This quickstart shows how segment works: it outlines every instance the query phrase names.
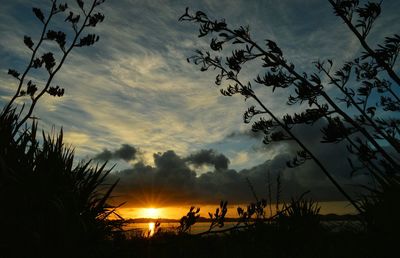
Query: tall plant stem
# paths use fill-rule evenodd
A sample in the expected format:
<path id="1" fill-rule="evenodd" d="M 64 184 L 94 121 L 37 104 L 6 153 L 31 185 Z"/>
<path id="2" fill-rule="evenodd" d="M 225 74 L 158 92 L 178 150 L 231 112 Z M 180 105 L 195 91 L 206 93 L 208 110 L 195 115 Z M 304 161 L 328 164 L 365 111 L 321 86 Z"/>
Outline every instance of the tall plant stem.
<path id="1" fill-rule="evenodd" d="M 283 129 L 284 129 L 287 134 L 314 160 L 317 165 L 333 184 L 344 197 L 353 205 L 355 209 L 361 213 L 361 209 L 359 208 L 357 204 L 347 193 L 333 177 L 327 170 L 319 159 L 304 145 L 302 141 L 291 132 L 290 128 L 281 122 L 263 103 L 254 93 L 250 95 L 275 122 Z M 227 73 L 229 72 L 225 68 L 212 60 L 208 60 L 216 67 L 217 67 Z M 230 77 L 229 79 L 234 81 L 244 89 L 244 85 L 235 77 Z"/>
<path id="2" fill-rule="evenodd" d="M 45 86 L 38 95 L 34 98 L 33 97 L 32 103 L 27 114 L 21 120 L 16 127 L 15 132 L 16 133 L 20 128 L 27 120 L 31 116 L 34 109 L 38 101 L 47 91 L 54 77 L 59 70 L 60 70 L 66 59 L 69 54 L 76 45 L 75 45 L 79 37 L 86 26 L 86 24 L 88 20 L 96 5 L 96 0 L 94 0 L 90 9 L 90 10 L 86 16 L 84 21 L 81 27 L 75 34 L 75 36 L 70 46 L 64 54 L 60 62 L 54 71 L 50 72 L 50 74 Z"/>
<path id="3" fill-rule="evenodd" d="M 356 203 L 347 193 L 340 185 L 332 176 L 327 170 L 316 156 L 304 145 L 302 141 L 301 141 L 292 133 L 290 129 L 279 120 L 265 105 L 261 102 L 257 96 L 253 95 L 252 97 L 274 120 L 276 122 L 280 125 L 297 144 L 310 156 L 321 170 L 334 185 L 343 196 L 356 208 L 358 212 L 361 212 L 361 210 Z"/>
<path id="4" fill-rule="evenodd" d="M 19 80 L 19 82 L 16 93 L 14 95 L 8 103 L 4 110 L 5 110 L 4 114 L 8 113 L 16 99 L 20 96 L 21 89 L 23 84 L 25 80 L 26 75 L 27 75 L 32 67 L 33 62 L 36 56 L 36 54 L 40 47 L 44 39 L 46 31 L 50 21 L 54 14 L 54 12 L 53 7 L 46 21 L 44 24 L 39 41 L 38 42 L 32 52 L 31 58 L 27 66 L 27 67 Z"/>

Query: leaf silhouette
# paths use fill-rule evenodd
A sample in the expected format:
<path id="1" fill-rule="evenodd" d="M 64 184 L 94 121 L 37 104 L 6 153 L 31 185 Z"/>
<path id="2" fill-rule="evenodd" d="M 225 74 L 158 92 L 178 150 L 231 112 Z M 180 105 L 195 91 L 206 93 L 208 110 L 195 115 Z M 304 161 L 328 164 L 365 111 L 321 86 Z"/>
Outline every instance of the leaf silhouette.
<path id="1" fill-rule="evenodd" d="M 32 9 L 36 17 L 43 23 L 44 23 L 44 20 L 45 18 L 42 11 L 40 11 L 42 10 L 38 8 L 34 8 Z"/>
<path id="2" fill-rule="evenodd" d="M 27 36 L 24 36 L 24 43 L 28 48 L 32 50 L 32 48 L 34 45 L 33 41 L 32 41 L 31 37 Z"/>
<path id="3" fill-rule="evenodd" d="M 9 69 L 8 72 L 8 74 L 18 79 L 19 79 L 19 77 L 20 73 L 13 69 Z"/>

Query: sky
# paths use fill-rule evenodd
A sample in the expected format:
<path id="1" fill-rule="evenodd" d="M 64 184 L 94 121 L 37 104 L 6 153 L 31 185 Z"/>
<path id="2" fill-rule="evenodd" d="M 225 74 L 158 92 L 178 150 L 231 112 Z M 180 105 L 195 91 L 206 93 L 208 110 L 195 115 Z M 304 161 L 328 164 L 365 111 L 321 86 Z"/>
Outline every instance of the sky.
<path id="1" fill-rule="evenodd" d="M 319 59 L 333 59 L 338 65 L 355 57 L 361 50 L 358 42 L 339 18 L 335 16 L 328 1 L 314 0 L 212 1 L 153 0 L 149 1 L 122 0 L 114 1 L 108 0 L 98 9 L 105 14 L 105 21 L 87 33 L 97 33 L 101 38 L 93 47 L 74 49 L 53 83 L 66 89 L 63 98 L 44 96 L 33 114 L 40 118 L 39 126 L 48 132 L 63 128 L 66 142 L 75 148 L 76 160 L 94 159 L 94 163 L 109 160 L 109 166 L 116 164 L 109 180 L 121 178 L 116 192 L 121 200 L 127 200 L 127 207 L 182 205 L 195 204 L 214 204 L 223 199 L 233 203 L 244 203 L 253 199 L 248 180 L 260 196 L 266 196 L 268 181 L 276 190 L 276 179 L 280 174 L 283 197 L 297 196 L 307 190 L 311 191 L 310 196 L 321 201 L 339 201 L 344 199 L 311 161 L 296 169 L 287 168 L 286 162 L 292 158 L 298 147 L 289 143 L 262 144 L 262 135 L 252 133 L 250 125 L 243 123 L 243 113 L 251 103 L 238 96 L 223 97 L 214 83 L 216 72 L 201 72 L 198 67 L 185 61 L 197 49 L 208 49 L 210 38 L 198 38 L 198 26 L 187 22 L 177 22 L 187 6 L 193 11 L 201 10 L 216 19 L 225 18 L 229 26 L 249 25 L 252 37 L 258 42 L 268 39 L 273 40 L 281 47 L 285 56 L 300 72 L 313 70 L 312 62 Z M 31 11 L 31 7 L 40 7 L 47 15 L 50 1 L 38 0 L 0 0 L 0 57 L 0 103 L 2 107 L 16 90 L 16 81 L 6 73 L 10 68 L 22 71 L 29 61 L 29 51 L 23 43 L 24 34 L 36 41 L 42 27 Z M 329 146 L 320 144 L 320 126 L 302 127 L 296 131 L 327 166 L 336 179 L 355 196 L 359 183 L 369 182 L 363 174 L 350 178 L 348 165 L 345 159 L 346 149 L 344 144 Z M 400 1 L 387 0 L 382 3 L 382 14 L 368 39 L 373 47 L 385 37 L 398 32 Z M 271 93 L 269 89 L 260 87 L 254 89 L 262 100 L 279 116 L 296 111 L 300 107 L 286 105 L 287 92 Z M 251 81 L 261 68 L 256 65 L 250 65 L 241 75 L 242 81 Z M 55 29 L 64 28 L 63 20 L 67 14 L 62 14 L 53 25 Z M 40 85 L 44 79 L 39 72 L 28 77 Z M 70 7 L 76 8 L 75 1 L 67 1 Z M 46 44 L 49 50 L 55 50 L 54 45 Z"/>

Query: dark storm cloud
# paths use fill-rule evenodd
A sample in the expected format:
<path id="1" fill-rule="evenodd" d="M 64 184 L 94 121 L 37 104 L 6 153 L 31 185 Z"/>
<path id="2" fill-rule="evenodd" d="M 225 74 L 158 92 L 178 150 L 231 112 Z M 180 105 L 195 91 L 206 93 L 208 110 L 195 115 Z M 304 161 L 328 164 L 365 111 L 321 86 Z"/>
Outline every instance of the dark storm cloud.
<path id="1" fill-rule="evenodd" d="M 136 159 L 137 157 L 137 149 L 133 146 L 126 144 L 122 144 L 120 148 L 114 151 L 111 151 L 107 149 L 105 149 L 100 153 L 95 156 L 94 159 L 97 160 L 105 161 L 113 159 L 120 159 L 124 160 L 128 162 Z"/>
<path id="2" fill-rule="evenodd" d="M 196 173 L 188 167 L 184 159 L 179 157 L 174 151 L 170 150 L 163 153 L 157 153 L 153 155 L 155 166 L 146 165 L 141 162 L 134 164 L 132 168 L 120 171 L 110 175 L 108 179 L 113 180 L 120 178 L 120 182 L 116 190 L 115 194 L 125 200 L 130 200 L 129 205 L 138 205 L 160 203 L 164 204 L 169 203 L 181 203 L 190 199 L 194 199 L 196 179 Z"/>
<path id="3" fill-rule="evenodd" d="M 271 158 L 266 158 L 266 161 L 258 165 L 241 170 L 229 169 L 227 161 L 223 162 L 219 166 L 216 157 L 221 156 L 226 158 L 223 154 L 218 154 L 213 150 L 204 150 L 191 154 L 186 157 L 181 157 L 171 150 L 161 153 L 154 154 L 154 166 L 145 165 L 141 162 L 134 164 L 132 168 L 117 172 L 112 175 L 112 179 L 121 178 L 120 183 L 116 190 L 117 194 L 123 199 L 129 200 L 127 205 L 143 205 L 143 203 L 157 203 L 161 205 L 192 204 L 214 204 L 222 200 L 227 200 L 231 203 L 240 203 L 254 201 L 248 182 L 251 183 L 259 197 L 267 197 L 268 179 L 272 185 L 272 191 L 276 193 L 276 181 L 279 174 L 282 188 L 282 198 L 287 199 L 298 196 L 307 191 L 311 191 L 310 196 L 320 201 L 345 200 L 342 196 L 316 165 L 311 160 L 301 166 L 294 168 L 287 168 L 286 163 L 293 158 L 298 147 L 294 144 L 287 147 L 285 151 Z M 361 174 L 350 178 L 350 168 L 346 160 L 347 153 L 345 144 L 320 144 L 320 132 L 318 126 L 311 127 L 305 126 L 296 130 L 296 134 L 301 134 L 308 146 L 318 153 L 318 157 L 344 189 L 353 195 L 362 188 L 354 185 L 367 182 L 367 178 Z M 215 170 L 197 175 L 195 170 L 190 168 L 188 164 L 194 164 L 199 166 L 203 164 L 211 164 L 215 166 Z"/>
<path id="4" fill-rule="evenodd" d="M 199 167 L 205 165 L 212 165 L 214 166 L 216 170 L 227 169 L 230 162 L 228 158 L 222 154 L 217 154 L 214 150 L 210 149 L 206 150 L 200 150 L 199 152 L 192 154 L 188 157 L 187 156 L 186 161 L 192 164 L 197 167 Z"/>

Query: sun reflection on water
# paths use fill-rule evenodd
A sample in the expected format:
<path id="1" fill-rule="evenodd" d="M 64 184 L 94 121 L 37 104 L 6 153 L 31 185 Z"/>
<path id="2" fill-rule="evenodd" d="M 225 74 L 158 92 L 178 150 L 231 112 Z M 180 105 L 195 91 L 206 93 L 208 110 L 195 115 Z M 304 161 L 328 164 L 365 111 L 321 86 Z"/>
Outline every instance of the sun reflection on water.
<path id="1" fill-rule="evenodd" d="M 155 223 L 153 222 L 149 222 L 148 225 L 148 236 L 150 237 L 154 235 L 155 231 Z"/>

